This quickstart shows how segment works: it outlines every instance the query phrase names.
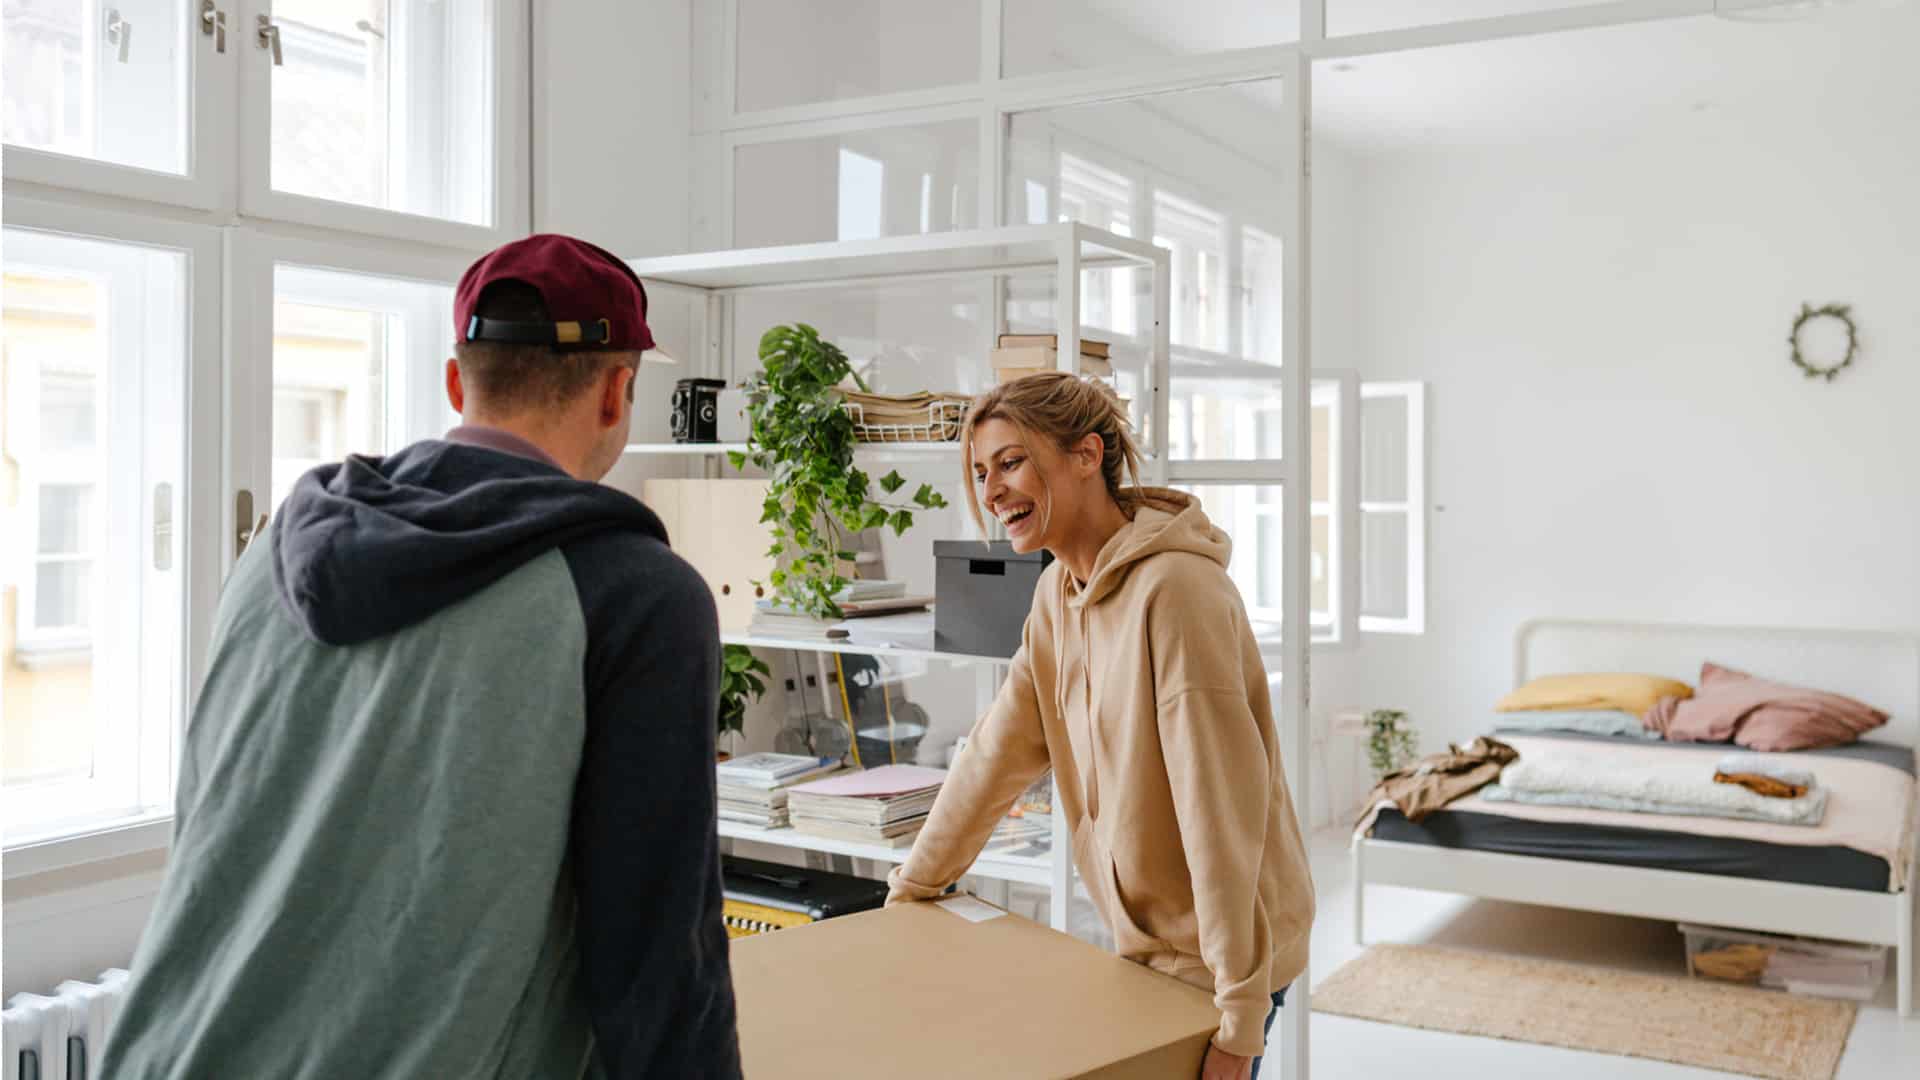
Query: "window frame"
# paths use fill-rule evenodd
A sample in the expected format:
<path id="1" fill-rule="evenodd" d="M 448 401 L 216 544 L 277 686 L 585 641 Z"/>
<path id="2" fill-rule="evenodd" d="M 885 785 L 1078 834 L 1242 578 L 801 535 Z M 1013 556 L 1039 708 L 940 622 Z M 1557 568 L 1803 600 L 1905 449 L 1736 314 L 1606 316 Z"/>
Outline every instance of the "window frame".
<path id="1" fill-rule="evenodd" d="M 272 64 L 265 51 L 251 48 L 243 50 L 251 59 L 241 65 L 237 125 L 240 143 L 247 151 L 240 156 L 237 212 L 242 216 L 477 252 L 482 252 L 526 234 L 530 228 L 530 125 L 528 55 L 524 46 L 529 36 L 529 5 L 515 0 L 489 0 L 493 20 L 492 83 L 493 119 L 491 173 L 492 224 L 481 225 L 323 199 L 273 189 L 271 181 Z M 262 14 L 270 14 L 272 0 L 239 0 L 245 25 L 251 28 Z"/>
<path id="2" fill-rule="evenodd" d="M 198 5 L 179 2 L 187 44 L 184 74 L 185 172 L 180 174 L 8 143 L 5 148 L 5 172 L 8 185 L 20 182 L 164 204 L 200 211 L 219 211 L 232 208 L 237 190 L 235 161 L 237 133 L 233 119 L 239 46 L 246 41 L 235 22 L 228 25 L 228 52 L 216 54 L 213 38 L 200 32 Z"/>
<path id="3" fill-rule="evenodd" d="M 3 838 L 7 878 L 72 864 L 89 846 L 70 847 L 69 838 L 107 832 L 123 834 L 120 842 L 164 842 L 164 831 L 123 832 L 129 825 L 148 826 L 170 815 L 180 725 L 189 711 L 224 571 L 210 545 L 194 541 L 211 528 L 209 511 L 221 484 L 222 336 L 220 332 L 222 255 L 218 230 L 154 217 L 13 195 L 7 199 L 7 228 L 167 252 L 184 256 L 177 317 L 185 337 L 180 401 L 180 489 L 173 498 L 174 569 L 182 575 L 178 619 L 168 618 L 178 640 L 167 716 L 146 716 L 132 710 L 109 710 L 110 727 L 95 737 L 126 752 L 90 778 L 25 785 L 0 791 L 0 810 L 9 826 Z M 143 489 L 135 501 L 150 497 Z M 142 535 L 135 550 L 146 547 Z"/>
<path id="4" fill-rule="evenodd" d="M 1360 400 L 1398 398 L 1407 401 L 1406 446 L 1406 499 L 1394 501 L 1358 500 L 1354 518 L 1356 558 L 1360 557 L 1359 540 L 1366 514 L 1401 514 L 1407 518 L 1406 586 L 1407 590 L 1407 613 L 1400 618 L 1361 614 L 1358 627 L 1363 633 L 1417 635 L 1425 632 L 1427 608 L 1428 531 L 1427 486 L 1427 382 L 1419 380 L 1366 381 L 1360 385 Z M 1356 582 L 1356 608 L 1359 594 Z M 1358 485 L 1356 460 L 1356 498 Z"/>

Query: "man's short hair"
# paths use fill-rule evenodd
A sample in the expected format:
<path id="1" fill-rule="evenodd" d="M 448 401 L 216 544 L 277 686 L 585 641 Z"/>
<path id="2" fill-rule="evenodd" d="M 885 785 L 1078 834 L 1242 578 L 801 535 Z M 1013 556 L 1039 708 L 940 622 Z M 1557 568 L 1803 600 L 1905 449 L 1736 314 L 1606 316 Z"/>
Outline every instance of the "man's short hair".
<path id="1" fill-rule="evenodd" d="M 639 353 L 590 348 L 461 341 L 453 346 L 466 395 L 484 411 L 507 414 L 557 409 L 569 404 L 595 384 L 606 370 L 618 363 L 637 368 Z M 487 286 L 478 300 L 475 313 L 485 318 L 521 322 L 548 322 L 552 320 L 540 293 L 531 286 L 516 280 L 502 280 Z"/>

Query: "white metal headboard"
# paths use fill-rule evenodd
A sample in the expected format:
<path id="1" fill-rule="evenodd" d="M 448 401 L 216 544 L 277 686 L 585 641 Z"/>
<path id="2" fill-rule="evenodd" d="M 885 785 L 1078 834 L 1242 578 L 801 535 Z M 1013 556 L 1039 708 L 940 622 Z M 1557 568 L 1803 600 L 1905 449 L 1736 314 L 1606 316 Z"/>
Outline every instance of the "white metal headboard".
<path id="1" fill-rule="evenodd" d="M 1702 662 L 1710 661 L 1771 679 L 1847 695 L 1890 713 L 1889 723 L 1866 738 L 1920 747 L 1920 636 L 1895 632 L 1735 627 L 1536 618 L 1520 625 L 1515 638 L 1515 685 L 1545 674 L 1616 671 L 1664 675 L 1696 686 Z"/>

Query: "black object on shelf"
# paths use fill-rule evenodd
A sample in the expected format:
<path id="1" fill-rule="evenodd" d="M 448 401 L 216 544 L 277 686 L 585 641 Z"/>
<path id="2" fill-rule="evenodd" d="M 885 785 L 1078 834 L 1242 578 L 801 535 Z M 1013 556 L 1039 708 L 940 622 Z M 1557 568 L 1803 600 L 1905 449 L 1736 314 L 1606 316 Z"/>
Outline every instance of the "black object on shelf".
<path id="1" fill-rule="evenodd" d="M 672 399 L 672 413 L 671 426 L 673 440 L 678 443 L 711 443 L 717 441 L 718 393 L 727 386 L 724 380 L 703 378 L 689 378 L 676 381 Z"/>
<path id="2" fill-rule="evenodd" d="M 1025 621 L 1040 574 L 1054 559 L 1044 550 L 1024 554 L 1014 552 L 1010 541 L 935 541 L 933 546 L 936 559 L 935 648 L 941 651 L 1011 658 L 1020 646 Z"/>
<path id="3" fill-rule="evenodd" d="M 804 916 L 807 921 L 816 921 L 882 907 L 889 889 L 885 882 L 728 855 L 722 855 L 723 895 L 726 900 L 758 905 Z"/>

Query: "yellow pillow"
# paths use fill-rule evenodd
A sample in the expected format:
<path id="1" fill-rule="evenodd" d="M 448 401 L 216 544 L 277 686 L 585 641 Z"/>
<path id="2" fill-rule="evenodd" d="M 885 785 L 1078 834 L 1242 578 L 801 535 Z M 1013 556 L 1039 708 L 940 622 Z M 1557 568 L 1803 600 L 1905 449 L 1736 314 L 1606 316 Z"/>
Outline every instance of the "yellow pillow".
<path id="1" fill-rule="evenodd" d="M 1687 684 L 1659 676 L 1622 673 L 1553 675 L 1535 679 L 1504 696 L 1496 706 L 1496 711 L 1507 712 L 1572 709 L 1614 709 L 1641 716 L 1663 697 L 1689 698 L 1693 692 Z"/>

